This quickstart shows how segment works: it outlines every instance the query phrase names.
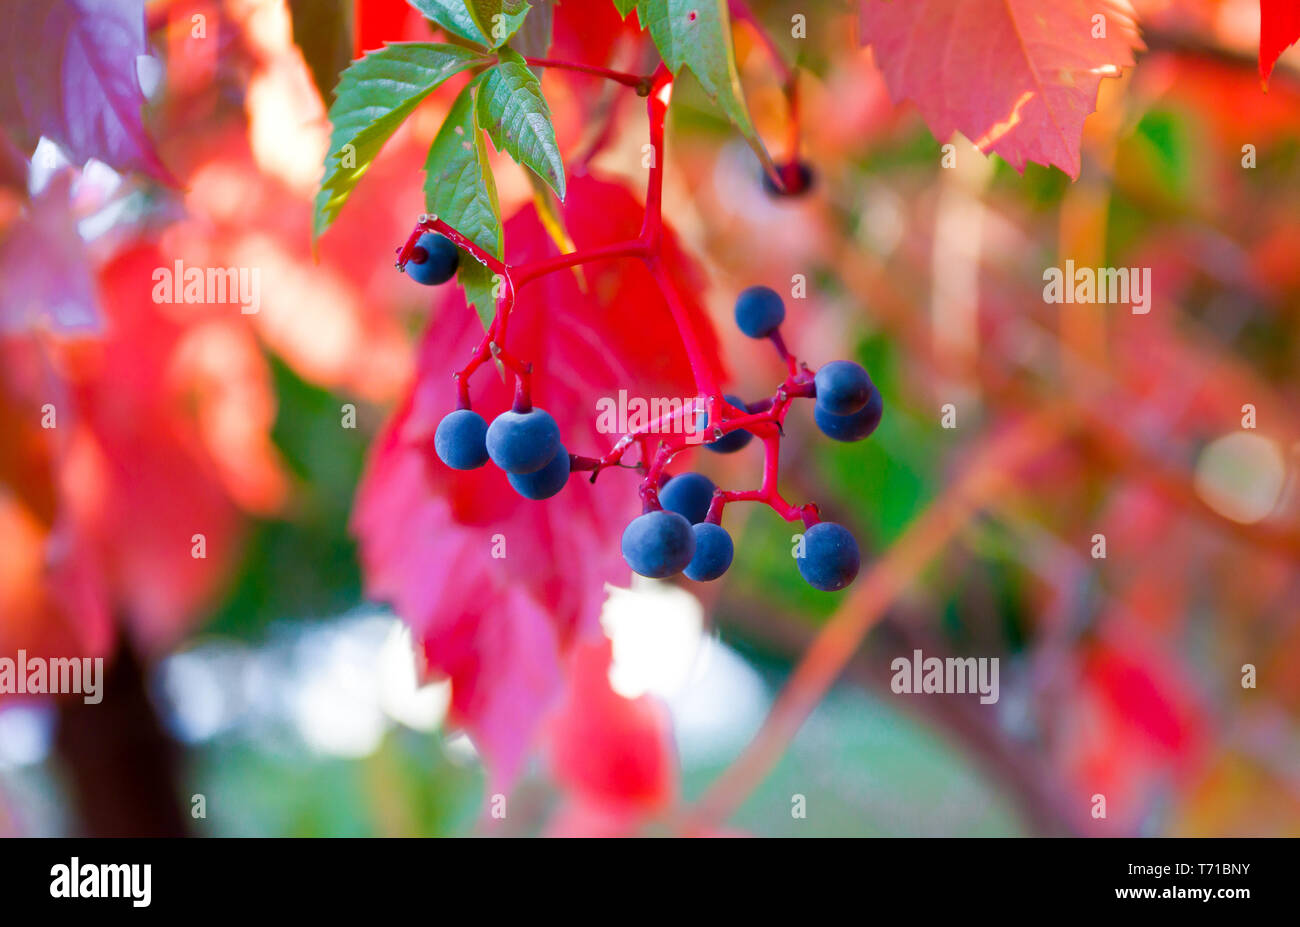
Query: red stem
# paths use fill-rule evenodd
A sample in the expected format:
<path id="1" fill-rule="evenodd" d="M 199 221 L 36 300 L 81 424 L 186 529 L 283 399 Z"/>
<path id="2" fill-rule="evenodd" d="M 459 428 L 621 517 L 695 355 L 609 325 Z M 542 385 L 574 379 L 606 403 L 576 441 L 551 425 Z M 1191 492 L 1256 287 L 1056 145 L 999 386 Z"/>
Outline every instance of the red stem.
<path id="1" fill-rule="evenodd" d="M 638 94 L 644 96 L 649 92 L 653 78 L 614 70 L 602 67 L 553 59 L 526 57 L 525 61 L 529 66 L 568 70 L 611 80 L 637 90 Z"/>
<path id="2" fill-rule="evenodd" d="M 551 258 L 522 265 L 515 269 L 515 284 L 519 288 L 539 278 L 559 270 L 582 264 L 592 263 L 598 261 L 632 257 L 644 259 L 649 256 L 649 248 L 645 241 L 638 239 L 590 249 L 586 251 L 577 251 Z"/>
<path id="3" fill-rule="evenodd" d="M 647 104 L 649 125 L 649 135 L 653 158 L 649 171 L 646 200 L 646 208 L 641 237 L 653 251 L 658 252 L 662 229 L 662 201 L 664 150 L 664 128 L 673 85 L 672 76 L 665 65 L 661 64 L 655 73 L 655 81 Z"/>

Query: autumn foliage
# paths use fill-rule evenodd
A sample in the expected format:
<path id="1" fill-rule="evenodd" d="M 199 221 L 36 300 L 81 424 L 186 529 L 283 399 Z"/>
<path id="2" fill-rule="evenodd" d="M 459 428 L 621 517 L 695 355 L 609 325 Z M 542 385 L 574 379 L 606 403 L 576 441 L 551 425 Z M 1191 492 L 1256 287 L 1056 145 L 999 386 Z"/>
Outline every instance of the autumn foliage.
<path id="1" fill-rule="evenodd" d="M 797 751 L 791 740 L 835 685 L 863 685 L 897 722 L 941 732 L 966 763 L 1007 795 L 1022 833 L 1294 833 L 1300 824 L 1291 756 L 1300 704 L 1295 610 L 1300 518 L 1296 495 L 1300 102 L 1300 6 L 1281 0 L 865 0 L 813 4 L 793 18 L 781 4 L 608 0 L 513 3 L 383 0 L 350 3 L 19 0 L 0 49 L 13 71 L 0 102 L 0 655 L 142 656 L 146 666 L 230 626 L 239 611 L 329 587 L 285 622 L 366 607 L 387 609 L 409 629 L 421 683 L 450 684 L 444 729 L 466 734 L 481 775 L 460 832 L 496 828 L 484 796 L 546 790 L 531 831 L 556 835 L 765 831 L 744 802 Z M 764 723 L 709 766 L 680 744 L 684 709 L 653 691 L 618 692 L 608 593 L 633 582 L 618 539 L 642 507 L 654 441 L 639 441 L 641 457 L 613 458 L 594 411 L 603 396 L 773 395 L 799 358 L 862 360 L 890 410 L 873 445 L 829 446 L 799 409 L 738 456 L 683 455 L 670 470 L 705 469 L 720 487 L 750 487 L 776 472 L 789 507 L 727 508 L 739 553 L 727 580 L 688 587 L 712 633 L 776 682 Z M 498 468 L 452 471 L 433 452 L 434 429 L 466 392 L 456 374 L 478 350 L 472 406 L 489 418 L 510 407 L 525 365 L 532 401 L 556 417 L 569 452 L 594 462 L 544 503 L 521 499 Z M 980 715 L 892 695 L 881 667 L 911 649 L 1001 658 L 1004 703 Z M 863 574 L 838 600 L 785 581 L 799 504 L 812 501 L 859 535 Z M 1150 307 L 1044 301 L 1044 270 L 1077 265 L 1147 272 Z M 207 298 L 179 304 L 154 298 L 159 274 L 185 268 L 256 268 L 258 309 Z M 789 296 L 781 354 L 738 335 L 730 314 L 737 292 L 757 283 Z M 431 292 L 406 277 L 413 230 L 441 229 L 461 247 L 457 280 Z M 545 268 L 505 294 L 494 269 Z M 793 168 L 807 167 L 808 189 L 781 195 Z M 914 802 L 935 804 L 913 775 L 903 776 Z M 654 243 L 631 255 L 600 252 L 627 242 Z"/>

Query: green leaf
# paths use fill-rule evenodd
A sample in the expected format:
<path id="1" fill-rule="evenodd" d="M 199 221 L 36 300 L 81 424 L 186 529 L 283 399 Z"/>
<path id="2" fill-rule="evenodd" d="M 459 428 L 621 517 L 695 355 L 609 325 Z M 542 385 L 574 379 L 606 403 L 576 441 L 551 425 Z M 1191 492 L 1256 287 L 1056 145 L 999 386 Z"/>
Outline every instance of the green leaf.
<path id="1" fill-rule="evenodd" d="M 484 78 L 480 77 L 465 88 L 456 99 L 431 147 L 426 161 L 425 198 L 427 211 L 446 222 L 481 248 L 499 259 L 503 254 L 502 225 L 496 188 L 487 158 L 486 148 L 476 115 L 474 99 Z"/>
<path id="2" fill-rule="evenodd" d="M 735 59 L 726 0 L 638 0 L 636 6 L 641 27 L 648 30 L 666 65 L 675 75 L 684 67 L 689 68 L 710 98 L 714 100 L 746 139 L 766 169 L 773 170 L 772 161 L 751 121 L 741 86 Z M 621 13 L 628 3 L 615 0 Z"/>
<path id="3" fill-rule="evenodd" d="M 496 310 L 496 286 L 497 278 L 495 272 L 462 250 L 462 257 L 457 276 L 458 281 L 465 293 L 467 302 L 474 308 L 485 331 L 490 327 Z"/>
<path id="4" fill-rule="evenodd" d="M 566 194 L 564 167 L 556 139 L 549 109 L 542 94 L 539 80 L 526 65 L 523 57 L 512 49 L 504 48 L 500 50 L 500 63 L 483 75 L 483 83 L 477 94 L 476 108 L 480 124 L 488 133 L 497 149 L 506 151 L 517 162 L 531 169 L 546 181 L 562 200 Z"/>
<path id="5" fill-rule="evenodd" d="M 343 72 L 329 115 L 333 128 L 320 191 L 317 195 L 313 225 L 313 239 L 318 238 L 332 223 L 356 185 L 386 141 L 420 101 L 447 78 L 482 61 L 481 53 L 454 46 L 428 43 L 398 43 L 367 55 Z"/>
<path id="6" fill-rule="evenodd" d="M 456 99 L 430 149 L 426 164 L 425 194 L 427 211 L 446 222 L 485 251 L 498 258 L 503 258 L 503 237 L 499 203 L 482 132 L 477 119 L 475 97 L 484 79 L 480 77 L 467 86 Z M 473 306 L 486 330 L 495 312 L 494 273 L 462 248 L 457 277 L 469 303 Z"/>
<path id="7" fill-rule="evenodd" d="M 407 0 L 407 2 L 424 16 L 449 33 L 462 39 L 487 47 L 489 43 L 484 33 L 479 30 L 464 0 Z"/>
<path id="8" fill-rule="evenodd" d="M 636 8 L 638 0 L 614 0 L 614 4 L 621 17 L 625 19 L 630 12 Z"/>
<path id="9" fill-rule="evenodd" d="M 464 4 L 480 32 L 488 38 L 489 48 L 496 48 L 503 45 L 521 27 L 529 10 L 529 3 L 525 0 L 463 0 Z"/>

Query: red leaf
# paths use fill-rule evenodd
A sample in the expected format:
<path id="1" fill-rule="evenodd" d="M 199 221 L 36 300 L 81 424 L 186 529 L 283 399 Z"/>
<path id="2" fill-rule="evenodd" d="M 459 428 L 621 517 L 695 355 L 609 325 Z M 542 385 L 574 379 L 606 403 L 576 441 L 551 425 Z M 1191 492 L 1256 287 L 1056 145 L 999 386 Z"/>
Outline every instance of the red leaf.
<path id="1" fill-rule="evenodd" d="M 1300 3 L 1295 0 L 1260 0 L 1261 13 L 1259 63 L 1261 79 L 1266 87 L 1276 61 L 1283 51 L 1300 39 Z"/>
<path id="2" fill-rule="evenodd" d="M 1020 172 L 1027 161 L 1058 166 L 1073 178 L 1078 178 L 1083 121 L 1095 108 L 1099 81 L 1134 63 L 1132 50 L 1143 48 L 1128 0 L 862 0 L 861 21 L 864 42 L 871 44 L 894 101 L 913 99 L 936 138 L 945 140 L 958 130 L 984 152 L 998 153 Z M 1104 15 L 1105 37 L 1094 38 L 1093 16 Z"/>
<path id="3" fill-rule="evenodd" d="M 676 796 L 676 758 L 671 739 L 671 720 L 666 709 L 651 696 L 628 699 L 613 691 L 608 675 L 613 645 L 607 640 L 581 646 L 573 656 L 569 688 L 548 729 L 551 763 L 556 782 L 579 798 L 586 805 L 598 805 L 634 819 L 668 806 Z"/>
<path id="4" fill-rule="evenodd" d="M 102 339 L 0 339 L 0 424 L 7 436 L 0 457 L 0 549 L 5 550 L 7 568 L 0 571 L 0 651 L 55 655 L 106 655 L 125 622 L 135 643 L 154 650 L 173 644 L 199 614 L 236 552 L 239 515 L 199 425 L 212 400 L 192 383 L 195 364 L 185 352 L 204 343 L 223 345 L 220 390 L 240 399 L 239 417 L 254 412 L 248 371 L 229 347 L 241 337 L 254 362 L 263 363 L 245 323 L 186 305 L 178 316 L 150 299 L 154 269 L 167 266 L 157 248 L 141 245 L 118 255 L 100 270 L 98 282 L 106 325 Z M 205 557 L 195 557 L 195 535 L 203 535 Z M 45 415 L 56 415 L 55 428 L 42 427 Z M 234 444 L 229 427 L 215 437 Z"/>
<path id="5" fill-rule="evenodd" d="M 42 134 L 64 147 L 78 165 L 94 157 L 119 170 L 138 169 L 168 183 L 173 179 L 157 157 L 141 120 L 145 97 L 138 74 L 138 57 L 146 55 L 144 0 L 13 0 L 5 9 L 7 41 L 2 48 L 11 75 L 0 92 L 0 118 L 31 147 Z"/>
<path id="6" fill-rule="evenodd" d="M 452 679 L 454 720 L 465 725 L 488 766 L 495 788 L 510 783 L 534 737 L 536 726 L 560 690 L 564 655 L 575 641 L 600 635 L 598 617 L 607 582 L 626 583 L 629 573 L 618 551 L 625 524 L 640 511 L 633 475 L 606 471 L 595 484 L 576 476 L 559 496 L 544 502 L 522 500 L 493 465 L 460 473 L 443 467 L 429 447 L 437 422 L 456 405 L 453 374 L 482 336 L 481 326 L 458 292 L 448 297 L 425 337 L 414 388 L 377 447 L 360 488 L 354 519 L 370 595 L 390 602 L 423 642 L 430 669 Z M 570 452 L 593 455 L 608 448 L 617 437 L 595 432 L 596 400 L 624 388 L 634 395 L 688 397 L 696 392 L 680 338 L 651 276 L 638 261 L 588 264 L 584 292 L 571 272 L 555 273 L 523 289 L 510 323 L 510 351 L 535 363 L 534 402 L 555 416 Z M 579 249 L 635 237 L 641 222 L 642 204 L 620 185 L 576 177 L 564 207 L 565 219 Z M 513 263 L 554 254 L 554 247 L 531 206 L 505 224 L 508 259 Z M 695 300 L 699 277 L 669 238 L 664 257 L 700 333 L 706 355 L 718 368 L 716 337 Z M 481 369 L 471 386 L 474 408 L 489 420 L 509 407 L 510 393 L 491 367 Z M 493 558 L 494 537 L 505 541 L 505 558 Z"/>
<path id="7" fill-rule="evenodd" d="M 584 4 L 573 2 L 555 4 L 551 57 L 601 66 L 611 65 L 622 44 L 630 46 L 639 42 L 641 32 L 634 15 L 624 20 L 618 14 L 613 3 Z"/>
<path id="8" fill-rule="evenodd" d="M 415 39 L 428 40 L 429 30 L 420 14 L 405 0 L 354 0 L 354 58 L 360 58 L 364 52 L 382 48 L 384 43 Z"/>
<path id="9" fill-rule="evenodd" d="M 238 318 L 204 323 L 194 307 L 185 307 L 190 316 L 180 321 L 150 299 L 154 270 L 165 265 L 161 253 L 150 245 L 123 252 L 102 268 L 99 279 L 108 331 L 103 341 L 84 345 L 68 361 L 78 431 L 66 458 L 67 499 L 78 527 L 96 541 L 109 582 L 115 611 L 130 620 L 136 641 L 148 647 L 166 647 L 188 629 L 236 554 L 239 513 L 223 481 L 212 451 L 197 426 L 208 401 L 189 381 L 194 360 L 182 361 L 182 352 L 197 339 L 227 340 L 223 330 L 251 338 Z M 243 388 L 248 372 L 227 353 L 224 388 L 253 406 Z M 204 536 L 205 558 L 194 557 L 195 534 Z"/>

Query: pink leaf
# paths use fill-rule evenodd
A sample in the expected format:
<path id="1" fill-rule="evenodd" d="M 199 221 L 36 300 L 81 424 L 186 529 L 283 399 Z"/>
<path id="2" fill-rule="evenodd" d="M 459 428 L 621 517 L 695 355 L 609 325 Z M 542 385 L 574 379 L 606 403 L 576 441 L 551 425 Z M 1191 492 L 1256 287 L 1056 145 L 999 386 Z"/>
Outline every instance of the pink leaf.
<path id="1" fill-rule="evenodd" d="M 72 171 L 66 170 L 54 177 L 41 193 L 27 204 L 27 213 L 0 234 L 0 278 L 4 283 L 0 290 L 0 334 L 10 334 L 43 325 L 52 330 L 71 333 L 95 333 L 102 328 L 94 290 L 91 262 L 78 232 L 70 198 Z"/>
<path id="2" fill-rule="evenodd" d="M 1134 63 L 1133 50 L 1143 48 L 1130 3 L 1122 0 L 862 0 L 861 17 L 863 41 L 871 45 L 895 103 L 911 98 L 936 137 L 945 140 L 958 130 L 984 152 L 998 153 L 1020 172 L 1027 161 L 1058 166 L 1073 178 L 1078 178 L 1083 121 L 1095 108 L 1099 81 Z"/>
<path id="3" fill-rule="evenodd" d="M 453 374 L 482 337 L 481 325 L 458 291 L 447 297 L 424 339 L 414 388 L 380 440 L 359 491 L 353 522 L 370 596 L 390 602 L 422 642 L 431 672 L 452 678 L 453 720 L 466 727 L 489 770 L 493 789 L 508 785 L 534 741 L 539 723 L 562 689 L 566 656 L 575 643 L 600 636 L 598 619 L 607 583 L 626 583 L 630 574 L 620 555 L 619 539 L 628 521 L 640 512 L 636 475 L 615 469 L 603 473 L 595 484 L 574 475 L 560 495 L 540 503 L 521 499 L 494 465 L 466 472 L 448 470 L 432 453 L 432 435 L 442 417 L 457 406 Z M 511 320 L 508 349 L 536 365 L 533 400 L 557 419 L 568 451 L 593 456 L 608 449 L 618 436 L 597 433 L 597 399 L 627 389 L 632 396 L 694 397 L 691 371 L 670 313 L 647 270 L 637 261 L 605 261 L 584 267 L 585 290 L 567 270 L 523 288 Z M 564 206 L 565 222 L 580 250 L 631 238 L 640 230 L 642 206 L 623 186 L 577 177 Z M 697 301 L 699 275 L 668 238 L 664 260 L 692 315 L 709 362 L 720 376 L 716 337 Z M 508 259 L 513 263 L 555 255 L 555 248 L 531 206 L 505 224 Z M 511 394 L 491 366 L 482 368 L 471 383 L 473 407 L 489 421 L 510 406 Z"/>
<path id="4" fill-rule="evenodd" d="M 138 58 L 146 55 L 144 0 L 10 0 L 5 9 L 7 36 L 0 48 L 10 71 L 0 90 L 0 118 L 30 149 L 40 135 L 59 143 L 78 165 L 94 157 L 119 170 L 138 169 L 170 184 L 173 179 L 157 157 L 141 120 L 145 96 L 138 74 Z"/>

